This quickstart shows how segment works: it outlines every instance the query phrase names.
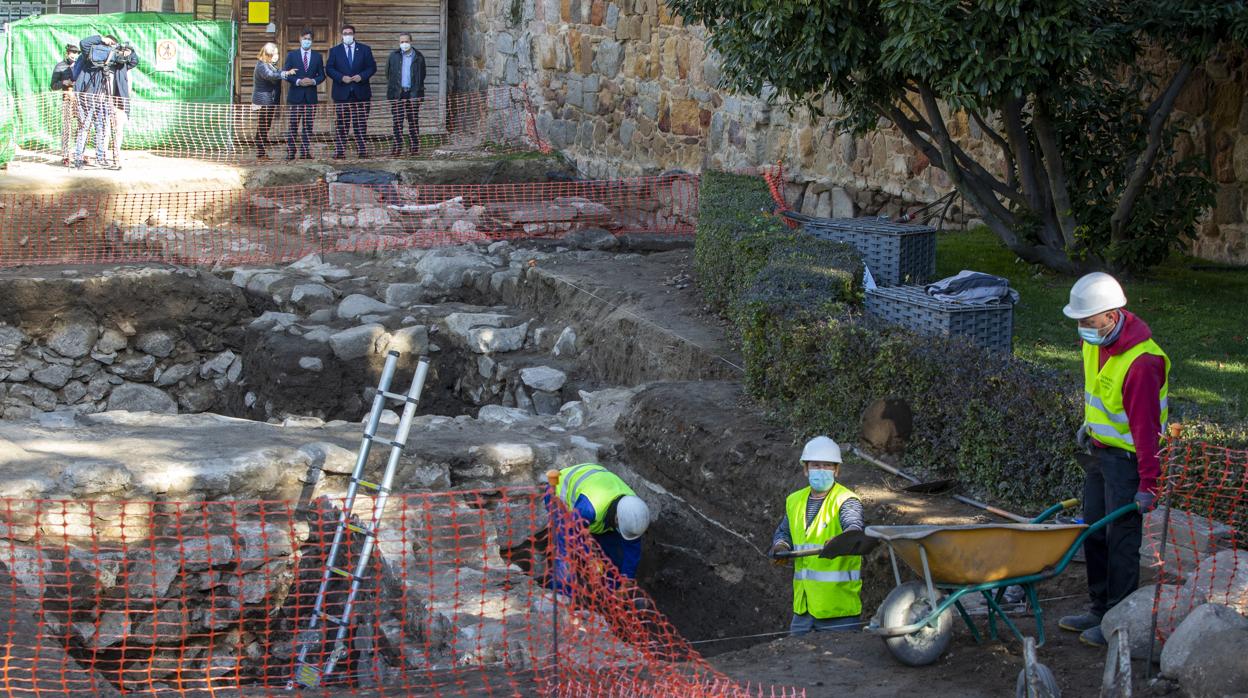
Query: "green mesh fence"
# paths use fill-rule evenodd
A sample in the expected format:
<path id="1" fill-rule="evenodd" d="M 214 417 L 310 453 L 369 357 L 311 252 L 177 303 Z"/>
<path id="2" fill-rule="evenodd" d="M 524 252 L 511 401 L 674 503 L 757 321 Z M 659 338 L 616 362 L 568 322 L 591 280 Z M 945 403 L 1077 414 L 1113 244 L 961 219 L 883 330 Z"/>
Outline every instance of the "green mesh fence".
<path id="1" fill-rule="evenodd" d="M 227 109 L 188 110 L 176 107 L 178 103 L 229 104 L 233 96 L 236 31 L 232 21 L 196 21 L 191 14 L 125 13 L 98 15 L 48 15 L 28 18 L 11 24 L 5 37 L 4 72 L 0 77 L 9 121 L 10 144 L 0 141 L 0 162 L 14 147 L 44 150 L 59 145 L 62 116 L 59 101 L 48 94 L 53 67 L 63 56 L 65 45 L 95 34 L 110 34 L 134 46 L 140 63 L 129 72 L 132 102 L 124 147 L 139 149 L 157 149 L 181 134 L 192 133 L 205 146 L 219 140 L 223 145 L 232 141 L 232 125 Z M 0 114 L 0 129 L 4 129 L 4 116 Z"/>

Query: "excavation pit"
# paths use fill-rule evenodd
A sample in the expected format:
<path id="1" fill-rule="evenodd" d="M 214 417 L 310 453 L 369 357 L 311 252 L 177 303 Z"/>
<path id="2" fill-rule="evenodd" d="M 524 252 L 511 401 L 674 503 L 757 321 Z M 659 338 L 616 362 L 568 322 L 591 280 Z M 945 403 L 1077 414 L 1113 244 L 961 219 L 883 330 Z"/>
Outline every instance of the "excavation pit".
<path id="1" fill-rule="evenodd" d="M 369 561 L 377 586 L 361 593 L 361 629 L 352 634 L 348 673 L 357 687 L 455 675 L 454 667 L 510 667 L 494 680 L 537 670 L 549 657 L 549 636 L 533 637 L 536 617 L 550 621 L 555 597 L 538 583 L 545 549 L 530 538 L 548 517 L 536 484 L 545 470 L 590 461 L 616 463 L 628 446 L 616 426 L 642 383 L 656 378 L 715 373 L 710 362 L 676 343 L 641 351 L 624 339 L 654 342 L 653 331 L 596 292 L 574 291 L 550 270 L 561 262 L 644 266 L 638 253 L 564 250 L 540 241 L 527 247 L 503 243 L 396 252 L 385 256 L 325 255 L 265 268 L 51 268 L 0 278 L 6 377 L 0 435 L 8 447 L 0 469 L 5 548 L 0 567 L 67 657 L 108 687 L 130 692 L 277 685 L 289 678 L 359 443 L 361 424 L 386 353 L 399 350 L 403 361 L 391 390 L 406 389 L 416 355 L 428 352 L 434 366 L 383 517 L 381 546 Z M 639 663 L 624 631 L 609 631 L 582 647 L 617 662 Z M 604 619 L 568 611 L 564 627 L 611 627 Z M 375 479 L 389 451 L 376 447 L 365 470 Z M 355 507 L 367 520 L 371 499 L 366 495 Z M 618 467 L 639 489 L 645 484 L 634 471 Z"/>

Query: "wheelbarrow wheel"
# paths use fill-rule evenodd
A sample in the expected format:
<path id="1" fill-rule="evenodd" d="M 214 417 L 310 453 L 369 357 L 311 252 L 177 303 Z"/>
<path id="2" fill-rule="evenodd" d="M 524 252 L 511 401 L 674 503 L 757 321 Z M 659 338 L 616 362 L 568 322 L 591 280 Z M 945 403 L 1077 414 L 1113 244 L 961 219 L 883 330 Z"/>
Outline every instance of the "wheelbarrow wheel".
<path id="1" fill-rule="evenodd" d="M 953 609 L 946 609 L 933 625 L 926 626 L 913 634 L 885 638 L 885 643 L 893 656 L 902 663 L 909 666 L 924 666 L 936 661 L 948 647 L 953 633 Z M 914 581 L 897 586 L 884 600 L 879 610 L 881 628 L 900 627 L 923 621 L 933 612 L 924 582 Z"/>

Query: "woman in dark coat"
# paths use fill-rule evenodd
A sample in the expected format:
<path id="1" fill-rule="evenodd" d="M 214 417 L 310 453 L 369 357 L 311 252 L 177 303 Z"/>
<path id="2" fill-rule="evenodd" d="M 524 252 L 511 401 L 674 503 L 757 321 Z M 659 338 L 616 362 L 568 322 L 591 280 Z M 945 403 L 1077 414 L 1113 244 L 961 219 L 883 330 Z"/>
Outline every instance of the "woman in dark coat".
<path id="1" fill-rule="evenodd" d="M 254 86 L 252 96 L 253 111 L 258 111 L 258 122 L 256 139 L 257 149 L 257 158 L 262 159 L 266 157 L 265 147 L 268 142 L 268 133 L 274 120 L 281 101 L 281 85 L 287 73 L 278 69 L 278 47 L 273 43 L 266 43 L 258 54 L 254 74 Z"/>

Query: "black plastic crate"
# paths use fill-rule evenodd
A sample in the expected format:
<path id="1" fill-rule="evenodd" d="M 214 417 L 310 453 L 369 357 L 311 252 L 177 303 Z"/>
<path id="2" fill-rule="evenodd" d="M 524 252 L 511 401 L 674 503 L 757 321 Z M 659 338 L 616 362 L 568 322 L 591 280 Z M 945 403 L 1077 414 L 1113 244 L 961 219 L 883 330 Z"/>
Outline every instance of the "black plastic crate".
<path id="1" fill-rule="evenodd" d="M 847 219 L 819 218 L 786 211 L 785 216 L 801 223 L 806 231 L 820 238 L 851 244 L 859 251 L 877 284 L 888 286 L 928 282 L 934 279 L 936 266 L 936 228 L 922 225 L 896 223 L 876 218 L 859 218 Z"/>
<path id="2" fill-rule="evenodd" d="M 899 286 L 895 287 L 883 287 L 866 291 L 865 305 L 868 314 L 918 333 L 950 337 L 962 337 L 987 350 L 1012 353 L 1013 304 L 1008 302 L 988 304 L 974 304 L 939 300 L 927 294 L 924 286 Z"/>

